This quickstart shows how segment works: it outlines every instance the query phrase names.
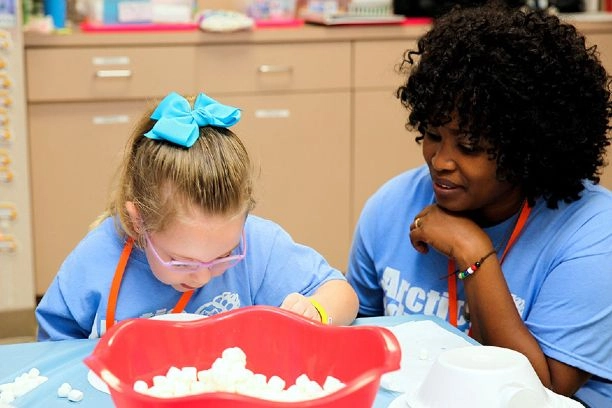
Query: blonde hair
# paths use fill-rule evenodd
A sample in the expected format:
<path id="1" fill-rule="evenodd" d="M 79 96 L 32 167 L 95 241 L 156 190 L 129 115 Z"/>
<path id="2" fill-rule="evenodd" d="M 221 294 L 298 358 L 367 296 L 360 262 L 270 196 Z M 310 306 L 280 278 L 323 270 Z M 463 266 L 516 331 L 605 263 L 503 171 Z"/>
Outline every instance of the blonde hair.
<path id="1" fill-rule="evenodd" d="M 122 163 L 118 169 L 117 184 L 111 196 L 106 210 L 92 226 L 109 216 L 116 216 L 119 231 L 140 241 L 142 237 L 138 232 L 139 228 L 133 224 L 126 208 L 126 202 L 133 201 L 147 231 L 160 231 L 178 217 L 187 215 L 190 209 L 195 207 L 207 214 L 215 216 L 230 216 L 249 211 L 254 207 L 252 165 L 245 147 L 239 138 L 227 128 L 208 126 L 200 127 L 198 140 L 190 147 L 186 148 L 161 140 L 154 140 L 144 136 L 156 122 L 150 119 L 152 108 L 137 124 L 126 146 Z M 193 106 L 194 98 L 187 98 Z"/>

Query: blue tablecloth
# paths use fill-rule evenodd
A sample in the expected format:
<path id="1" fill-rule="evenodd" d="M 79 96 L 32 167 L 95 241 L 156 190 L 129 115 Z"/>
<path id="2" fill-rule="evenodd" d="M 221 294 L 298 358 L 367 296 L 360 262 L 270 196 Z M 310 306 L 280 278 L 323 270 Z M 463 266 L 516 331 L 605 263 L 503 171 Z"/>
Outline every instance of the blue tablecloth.
<path id="1" fill-rule="evenodd" d="M 0 384 L 12 382 L 18 376 L 34 367 L 40 370 L 41 375 L 48 377 L 48 381 L 44 383 L 32 391 L 16 399 L 11 405 L 15 407 L 23 407 L 66 408 L 73 404 L 65 399 L 57 397 L 57 390 L 63 382 L 67 382 L 74 388 L 84 391 L 84 398 L 79 404 L 88 407 L 113 407 L 110 396 L 93 388 L 87 380 L 88 369 L 82 360 L 91 353 L 96 344 L 97 340 L 68 340 L 56 342 L 26 343 L 0 346 Z M 353 325 L 371 325 L 388 327 L 414 320 L 431 320 L 444 328 L 465 338 L 473 344 L 474 341 L 441 319 L 427 316 L 399 316 L 395 317 L 378 317 L 357 319 Z M 379 408 L 387 407 L 399 394 L 381 388 L 372 407 Z"/>

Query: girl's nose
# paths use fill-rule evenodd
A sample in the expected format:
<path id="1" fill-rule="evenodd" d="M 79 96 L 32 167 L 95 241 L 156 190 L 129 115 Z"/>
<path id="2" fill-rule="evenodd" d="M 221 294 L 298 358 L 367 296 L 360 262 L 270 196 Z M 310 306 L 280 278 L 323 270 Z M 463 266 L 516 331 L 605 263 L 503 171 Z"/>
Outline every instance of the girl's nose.
<path id="1" fill-rule="evenodd" d="M 207 268 L 202 268 L 197 271 L 189 274 L 188 281 L 190 286 L 199 287 L 203 286 L 207 283 L 212 279 L 212 275 L 211 271 Z M 190 283 L 194 283 L 193 285 Z"/>

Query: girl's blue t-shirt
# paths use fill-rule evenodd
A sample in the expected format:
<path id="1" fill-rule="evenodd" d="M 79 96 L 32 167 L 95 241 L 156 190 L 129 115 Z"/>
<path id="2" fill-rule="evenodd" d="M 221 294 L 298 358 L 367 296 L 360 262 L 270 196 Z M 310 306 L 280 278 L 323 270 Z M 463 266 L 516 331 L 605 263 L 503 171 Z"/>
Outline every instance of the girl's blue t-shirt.
<path id="1" fill-rule="evenodd" d="M 343 274 L 329 265 L 321 255 L 312 248 L 294 242 L 288 233 L 272 221 L 249 215 L 245 224 L 245 236 L 247 243 L 247 253 L 244 259 L 194 292 L 184 311 L 208 316 L 250 305 L 263 305 L 280 306 L 288 293 L 297 292 L 309 297 L 326 281 L 346 278 Z M 108 218 L 86 236 L 68 256 L 36 309 L 36 317 L 39 325 L 38 340 L 57 340 L 77 338 L 98 338 L 104 333 L 106 325 L 106 313 L 111 282 L 126 240 L 117 233 L 114 218 Z M 182 293 L 156 279 L 149 267 L 144 251 L 135 246 L 129 258 L 121 285 L 115 313 L 116 321 L 137 317 L 148 317 L 169 313 L 176 304 Z M 242 253 L 242 244 L 235 252 Z"/>
<path id="2" fill-rule="evenodd" d="M 570 203 L 561 202 L 558 209 L 550 209 L 542 199 L 537 201 L 520 236 L 504 260 L 502 268 L 517 310 L 547 356 L 595 375 L 576 395 L 590 401 L 600 398 L 612 407 L 612 229 L 612 193 L 605 188 L 586 182 L 580 200 Z M 404 173 L 388 181 L 366 203 L 357 226 L 351 251 L 347 278 L 358 294 L 360 302 L 360 314 L 368 316 L 414 314 L 433 315 L 448 320 L 448 291 L 446 279 L 441 279 L 447 272 L 448 259 L 433 249 L 422 255 L 413 248 L 409 239 L 409 226 L 419 212 L 435 200 L 428 168 L 423 166 Z M 485 230 L 496 247 L 505 241 L 516 220 L 516 216 Z M 459 328 L 467 332 L 469 323 L 463 317 L 465 302 L 463 286 L 458 284 Z"/>

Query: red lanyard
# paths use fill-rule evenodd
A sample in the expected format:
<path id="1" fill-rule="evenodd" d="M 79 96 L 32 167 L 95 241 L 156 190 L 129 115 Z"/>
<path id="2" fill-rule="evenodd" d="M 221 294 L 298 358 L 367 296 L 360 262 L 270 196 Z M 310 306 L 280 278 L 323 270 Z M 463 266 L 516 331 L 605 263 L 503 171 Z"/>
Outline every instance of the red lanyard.
<path id="1" fill-rule="evenodd" d="M 133 238 L 129 237 L 126 242 L 120 257 L 112 282 L 108 300 L 106 316 L 106 330 L 108 331 L 113 325 L 115 321 L 115 312 L 120 288 L 125 269 L 133 247 L 134 242 Z M 184 292 L 173 309 L 171 313 L 178 313 L 182 312 L 189 301 L 193 293 L 193 289 L 189 291 Z"/>
<path id="2" fill-rule="evenodd" d="M 453 326 L 457 327 L 458 316 L 457 293 L 457 280 L 455 272 L 455 263 L 453 259 L 449 259 L 448 264 L 448 280 L 449 314 L 449 321 Z M 523 229 L 531 211 L 531 206 L 527 204 L 522 206 L 517 222 L 512 232 L 500 259 L 500 267 L 507 254 L 518 238 L 518 237 Z"/>

